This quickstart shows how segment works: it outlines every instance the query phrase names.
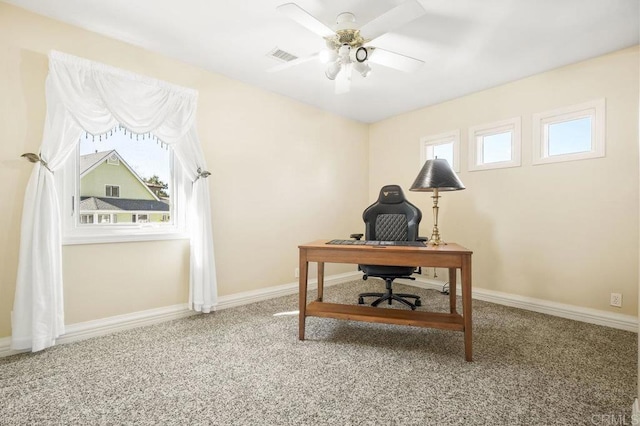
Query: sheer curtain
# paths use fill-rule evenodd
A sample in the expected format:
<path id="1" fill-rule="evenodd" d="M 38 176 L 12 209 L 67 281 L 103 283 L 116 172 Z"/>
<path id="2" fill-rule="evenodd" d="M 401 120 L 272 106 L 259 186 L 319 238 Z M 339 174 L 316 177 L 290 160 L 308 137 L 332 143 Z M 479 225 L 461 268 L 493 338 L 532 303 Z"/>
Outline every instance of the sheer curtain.
<path id="1" fill-rule="evenodd" d="M 64 333 L 64 316 L 61 248 L 61 224 L 57 191 L 53 174 L 60 169 L 75 149 L 82 133 L 102 134 L 120 124 L 137 133 L 152 133 L 174 150 L 183 179 L 180 184 L 187 195 L 188 222 L 190 237 L 190 309 L 209 313 L 216 304 L 217 293 L 208 184 L 206 166 L 196 130 L 197 92 L 55 51 L 49 54 L 49 72 L 46 82 L 47 113 L 40 152 L 28 183 L 24 200 L 19 261 L 12 320 L 12 349 L 39 351 L 55 344 L 55 339 Z"/>

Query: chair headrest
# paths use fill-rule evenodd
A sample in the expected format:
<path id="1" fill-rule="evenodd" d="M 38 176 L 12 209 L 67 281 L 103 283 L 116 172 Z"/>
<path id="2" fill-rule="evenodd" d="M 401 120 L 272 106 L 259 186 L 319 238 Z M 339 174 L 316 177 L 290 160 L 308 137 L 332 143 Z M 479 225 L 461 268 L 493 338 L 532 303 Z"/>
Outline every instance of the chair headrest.
<path id="1" fill-rule="evenodd" d="M 378 202 L 382 204 L 398 204 L 406 201 L 402 188 L 398 185 L 386 185 L 381 188 L 379 195 Z"/>

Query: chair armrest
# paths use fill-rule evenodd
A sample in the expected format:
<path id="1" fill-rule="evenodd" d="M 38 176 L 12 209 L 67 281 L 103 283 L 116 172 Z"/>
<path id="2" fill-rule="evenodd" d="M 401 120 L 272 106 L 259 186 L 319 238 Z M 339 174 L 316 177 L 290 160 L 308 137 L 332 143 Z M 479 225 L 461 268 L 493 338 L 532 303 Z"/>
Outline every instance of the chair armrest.
<path id="1" fill-rule="evenodd" d="M 351 233 L 350 238 L 355 238 L 353 239 L 360 240 L 363 236 L 365 234 L 352 234 Z"/>

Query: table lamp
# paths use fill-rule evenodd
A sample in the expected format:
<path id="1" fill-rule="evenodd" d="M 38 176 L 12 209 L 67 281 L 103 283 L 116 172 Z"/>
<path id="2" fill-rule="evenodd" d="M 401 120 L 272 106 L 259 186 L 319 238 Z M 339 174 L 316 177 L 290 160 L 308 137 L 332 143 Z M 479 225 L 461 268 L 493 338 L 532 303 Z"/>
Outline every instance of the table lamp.
<path id="1" fill-rule="evenodd" d="M 427 160 L 409 191 L 433 192 L 433 203 L 434 225 L 432 234 L 429 240 L 429 245 L 442 245 L 447 243 L 441 240 L 438 228 L 438 205 L 439 191 L 452 191 L 465 189 L 465 187 L 451 167 L 448 161 L 444 159 L 439 159 L 435 159 Z"/>

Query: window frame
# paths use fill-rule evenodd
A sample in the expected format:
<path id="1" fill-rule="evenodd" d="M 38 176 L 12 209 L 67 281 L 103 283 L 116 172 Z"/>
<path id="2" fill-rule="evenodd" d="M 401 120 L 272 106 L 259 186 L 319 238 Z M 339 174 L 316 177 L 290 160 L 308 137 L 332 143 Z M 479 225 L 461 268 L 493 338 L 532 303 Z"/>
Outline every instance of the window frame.
<path id="1" fill-rule="evenodd" d="M 433 150 L 433 146 L 453 143 L 453 164 L 451 166 L 456 173 L 460 173 L 460 130 L 457 129 L 437 134 L 426 136 L 420 138 L 420 162 L 419 167 L 421 168 L 428 159 L 434 159 L 429 157 L 429 153 L 430 149 Z"/>
<path id="2" fill-rule="evenodd" d="M 149 220 L 149 214 L 147 213 L 143 213 L 135 212 L 133 213 L 132 214 L 132 223 L 136 224 L 140 223 L 138 224 L 150 223 Z M 141 220 L 141 216 L 145 216 L 144 221 Z"/>
<path id="3" fill-rule="evenodd" d="M 468 171 L 474 171 L 487 170 L 517 167 L 521 167 L 521 145 L 522 141 L 521 134 L 521 116 L 512 118 L 470 127 L 468 131 L 469 153 L 469 158 Z M 480 153 L 483 147 L 483 143 L 478 143 L 478 138 L 505 133 L 511 131 L 511 160 L 485 163 L 480 161 Z"/>
<path id="4" fill-rule="evenodd" d="M 112 219 L 114 215 L 109 213 L 97 213 L 97 223 L 102 225 L 103 224 L 109 224 L 113 223 L 112 220 Z M 102 221 L 102 217 L 107 217 L 108 219 L 108 221 Z"/>
<path id="5" fill-rule="evenodd" d="M 95 214 L 79 214 L 78 223 L 81 225 L 91 225 L 95 223 Z M 87 218 L 87 221 L 83 222 L 82 223 L 82 219 L 83 217 Z M 90 221 L 88 220 L 90 217 Z"/>
<path id="6" fill-rule="evenodd" d="M 606 103 L 605 98 L 590 101 L 534 114 L 532 119 L 533 145 L 532 165 L 537 165 L 561 162 L 582 160 L 605 157 L 606 153 Z M 591 150 L 565 154 L 549 155 L 548 125 L 567 122 L 587 117 L 591 118 Z"/>
<path id="7" fill-rule="evenodd" d="M 173 219 L 172 223 L 163 222 L 123 223 L 115 221 L 101 224 L 97 223 L 95 215 L 93 224 L 80 223 L 79 195 L 80 185 L 79 155 L 80 150 L 78 145 L 62 169 L 55 174 L 56 186 L 59 196 L 59 205 L 62 216 L 62 244 L 66 245 L 127 242 L 184 239 L 189 239 L 186 217 L 186 194 L 184 188 L 179 184 L 182 180 L 183 175 L 179 167 L 174 167 L 176 159 L 172 149 L 170 151 L 169 159 L 170 163 L 172 195 L 171 200 L 171 207 L 168 213 Z"/>
<path id="8" fill-rule="evenodd" d="M 114 198 L 120 198 L 120 185 L 105 184 L 105 197 Z M 117 195 L 113 195 L 113 189 L 116 188 L 117 188 Z M 109 195 L 109 192 L 111 192 L 111 195 Z M 111 191 L 108 190 L 111 189 Z"/>

